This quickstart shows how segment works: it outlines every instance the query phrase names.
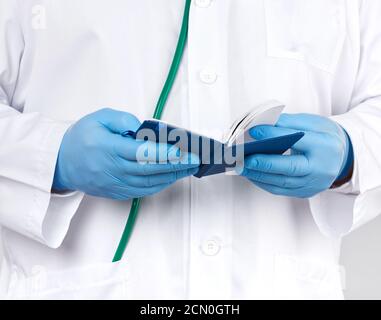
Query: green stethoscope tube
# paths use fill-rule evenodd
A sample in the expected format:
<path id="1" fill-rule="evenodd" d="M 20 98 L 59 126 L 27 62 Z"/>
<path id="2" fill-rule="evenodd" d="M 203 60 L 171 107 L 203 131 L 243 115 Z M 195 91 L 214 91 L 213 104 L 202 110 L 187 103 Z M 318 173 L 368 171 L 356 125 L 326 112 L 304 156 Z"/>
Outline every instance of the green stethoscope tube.
<path id="1" fill-rule="evenodd" d="M 184 14 L 179 38 L 172 64 L 167 78 L 156 106 L 153 118 L 160 120 L 161 118 L 170 93 L 178 73 L 182 58 L 184 53 L 188 35 L 189 17 L 191 0 L 186 0 Z M 136 199 L 133 199 L 132 204 L 127 222 L 119 244 L 113 259 L 113 262 L 117 262 L 121 260 L 132 234 L 139 211 L 141 203 L 141 197 Z"/>

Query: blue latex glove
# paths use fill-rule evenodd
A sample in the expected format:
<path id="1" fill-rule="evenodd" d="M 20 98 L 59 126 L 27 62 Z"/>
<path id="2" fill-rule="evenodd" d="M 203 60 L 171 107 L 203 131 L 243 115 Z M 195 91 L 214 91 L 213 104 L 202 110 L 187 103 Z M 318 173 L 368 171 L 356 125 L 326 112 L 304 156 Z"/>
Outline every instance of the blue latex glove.
<path id="1" fill-rule="evenodd" d="M 257 126 L 250 130 L 252 137 L 258 140 L 266 139 L 303 131 L 305 135 L 292 149 L 291 155 L 255 155 L 246 158 L 242 175 L 246 177 L 259 187 L 273 194 L 291 197 L 304 198 L 309 198 L 332 187 L 335 181 L 351 176 L 353 165 L 353 149 L 347 133 L 336 123 L 324 117 L 308 114 L 282 114 L 276 126 Z"/>
<path id="2" fill-rule="evenodd" d="M 60 149 L 54 179 L 53 190 L 60 191 L 79 190 L 89 195 L 121 200 L 146 196 L 157 193 L 168 187 L 178 180 L 196 173 L 200 162 L 196 155 L 180 152 L 178 147 L 146 141 L 138 141 L 128 137 L 123 137 L 122 134 L 128 130 L 136 131 L 140 125 L 139 120 L 131 114 L 110 109 L 103 109 L 81 119 L 68 130 L 64 136 Z M 144 159 L 136 158 L 143 152 L 139 151 L 144 143 Z M 143 165 L 142 160 L 146 161 Z"/>

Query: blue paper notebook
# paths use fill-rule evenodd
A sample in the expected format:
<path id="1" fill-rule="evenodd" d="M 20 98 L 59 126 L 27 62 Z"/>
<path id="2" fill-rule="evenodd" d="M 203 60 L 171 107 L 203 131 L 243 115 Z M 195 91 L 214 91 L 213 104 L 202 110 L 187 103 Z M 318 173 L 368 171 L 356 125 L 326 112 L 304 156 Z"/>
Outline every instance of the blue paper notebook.
<path id="1" fill-rule="evenodd" d="M 275 124 L 285 106 L 276 101 L 270 101 L 255 108 L 242 117 L 233 124 L 228 135 L 225 143 L 216 140 L 157 120 L 150 120 L 144 121 L 140 128 L 135 132 L 126 132 L 126 134 L 134 137 L 140 139 L 144 138 L 158 143 L 164 142 L 178 146 L 181 150 L 198 154 L 201 160 L 200 168 L 195 177 L 200 178 L 223 173 L 230 169 L 235 167 L 238 161 L 243 161 L 243 157 L 256 154 L 283 154 L 304 136 L 303 132 L 293 134 L 265 140 L 255 141 L 248 135 L 248 130 L 256 125 L 265 124 L 271 125 Z"/>

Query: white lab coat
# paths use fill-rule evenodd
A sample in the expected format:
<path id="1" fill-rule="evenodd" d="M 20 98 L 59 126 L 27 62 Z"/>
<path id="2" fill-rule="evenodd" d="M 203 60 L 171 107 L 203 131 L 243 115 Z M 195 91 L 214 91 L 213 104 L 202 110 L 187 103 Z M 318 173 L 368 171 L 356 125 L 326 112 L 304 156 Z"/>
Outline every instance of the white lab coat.
<path id="1" fill-rule="evenodd" d="M 2 225 L 5 256 L 1 272 L 1 292 L 7 298 L 163 298 L 237 298 L 342 299 L 344 273 L 338 264 L 341 237 L 381 213 L 381 0 L 214 0 L 192 1 L 188 45 L 179 74 L 164 115 L 164 120 L 219 138 L 237 117 L 260 102 L 270 99 L 277 99 L 287 104 L 286 113 L 306 112 L 331 117 L 342 125 L 351 137 L 355 153 L 355 169 L 352 181 L 339 189 L 327 191 L 310 200 L 291 199 L 272 195 L 260 190 L 242 177 L 223 175 L 203 179 L 187 178 L 160 194 L 144 200 L 132 239 L 122 262 L 111 264 L 112 259 L 129 213 L 131 201 L 116 201 L 90 197 L 79 193 L 60 195 L 50 193 L 57 155 L 63 134 L 70 124 L 85 115 L 106 106 L 134 113 L 141 119 L 150 118 L 167 74 L 179 32 L 185 2 L 177 0 L 0 0 L 0 221 Z"/>

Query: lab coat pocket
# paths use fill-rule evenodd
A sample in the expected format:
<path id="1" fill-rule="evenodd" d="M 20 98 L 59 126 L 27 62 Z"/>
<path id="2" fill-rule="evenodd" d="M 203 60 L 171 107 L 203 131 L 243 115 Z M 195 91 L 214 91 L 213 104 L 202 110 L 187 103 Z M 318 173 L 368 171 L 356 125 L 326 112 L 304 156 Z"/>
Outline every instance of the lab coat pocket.
<path id="1" fill-rule="evenodd" d="M 35 266 L 32 271 L 32 275 L 25 278 L 17 274 L 13 274 L 8 296 L 11 299 L 41 299 L 46 300 L 79 299 L 90 299 L 94 300 L 101 299 L 130 299 L 132 294 L 129 283 L 130 275 L 129 265 L 124 262 L 118 263 L 108 263 L 91 265 L 60 271 L 48 271 L 42 266 Z"/>
<path id="2" fill-rule="evenodd" d="M 344 268 L 338 265 L 314 259 L 300 257 L 292 255 L 286 255 L 280 254 L 275 257 L 275 272 L 274 283 L 275 289 L 279 298 L 293 299 L 330 300 L 343 300 L 343 289 L 345 284 L 344 279 L 345 275 Z"/>
<path id="3" fill-rule="evenodd" d="M 293 59 L 330 73 L 334 73 L 342 51 L 346 35 L 346 6 L 344 0 L 290 0 L 286 1 L 282 0 L 264 0 L 267 40 L 267 56 L 277 58 Z"/>

